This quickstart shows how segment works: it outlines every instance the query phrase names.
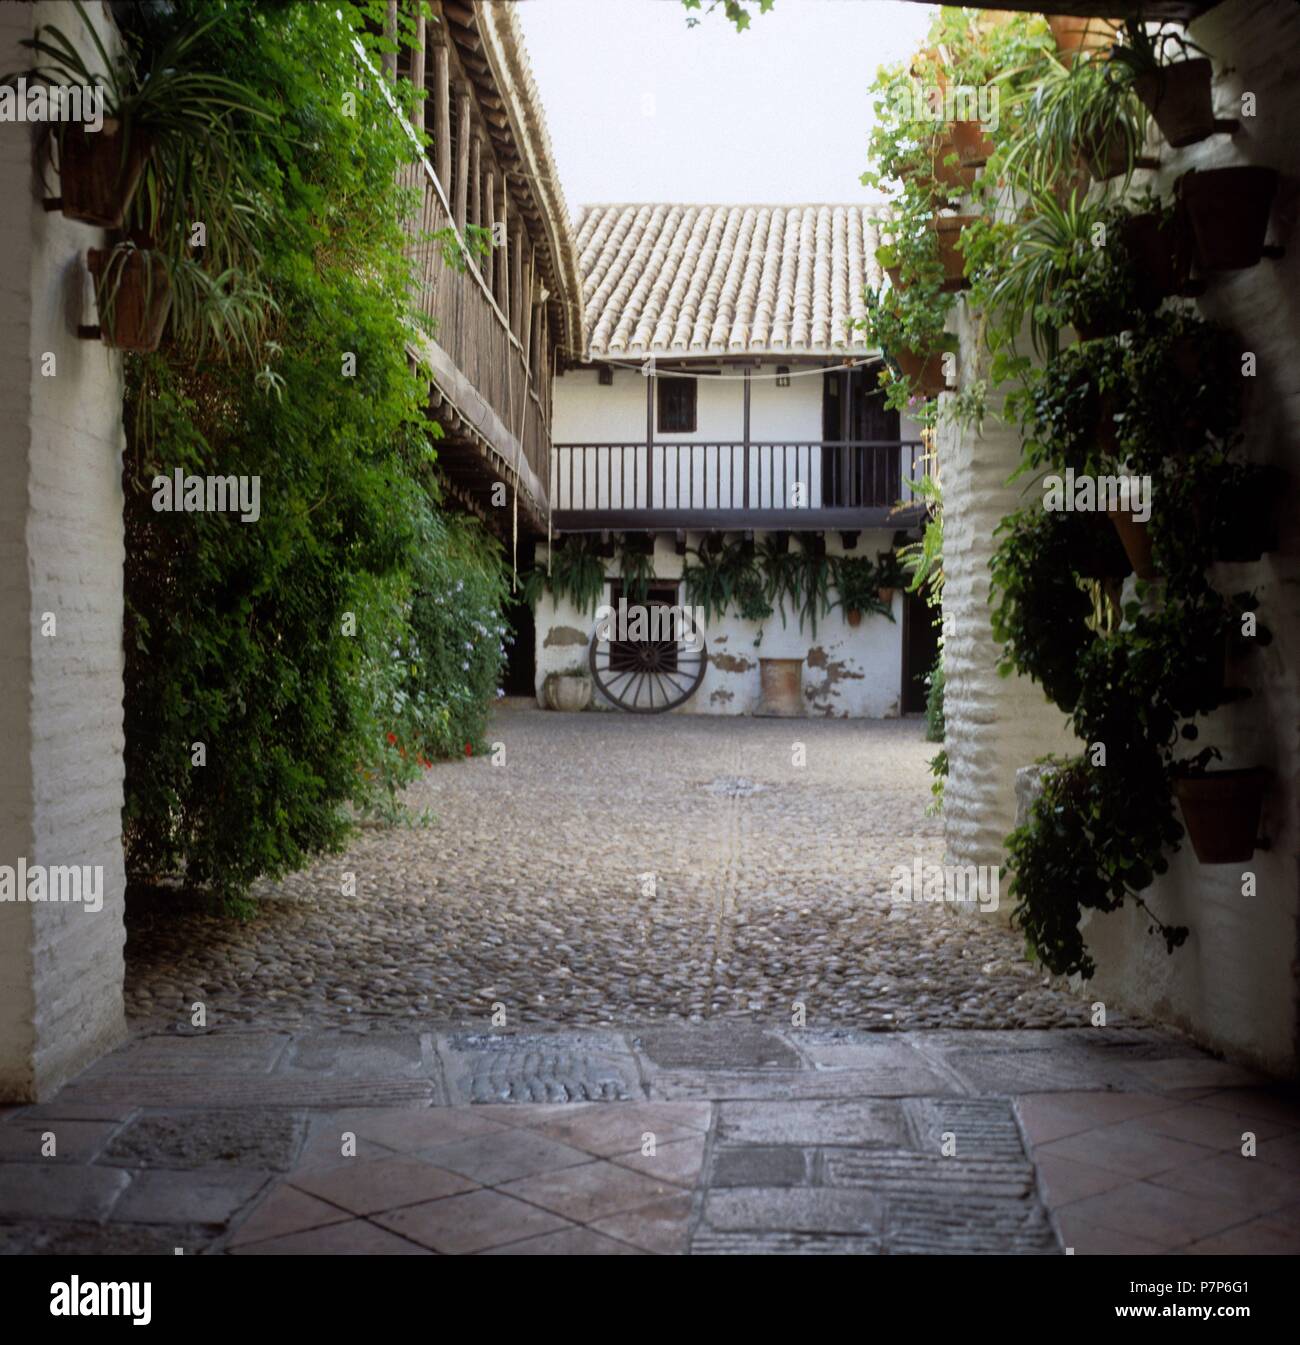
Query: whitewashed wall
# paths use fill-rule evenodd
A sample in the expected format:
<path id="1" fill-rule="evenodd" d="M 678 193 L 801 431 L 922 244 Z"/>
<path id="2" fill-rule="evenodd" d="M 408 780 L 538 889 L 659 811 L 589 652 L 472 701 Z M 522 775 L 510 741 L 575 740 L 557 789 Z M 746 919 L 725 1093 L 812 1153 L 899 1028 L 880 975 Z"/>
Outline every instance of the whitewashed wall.
<path id="1" fill-rule="evenodd" d="M 77 905 L 0 904 L 0 1100 L 42 1097 L 123 1036 L 123 868 L 121 838 L 123 720 L 121 455 L 123 446 L 121 362 L 97 342 L 78 341 L 75 324 L 95 320 L 84 306 L 84 252 L 103 243 L 102 232 L 43 211 L 33 166 L 31 127 L 5 122 L 0 125 L 0 293 L 0 369 L 0 740 L 5 746 L 5 768 L 0 774 L 0 863 L 103 865 L 104 907 L 95 915 Z M 0 70 L 24 69 L 31 56 L 17 45 L 38 23 L 57 22 L 72 34 L 81 27 L 69 5 L 0 5 Z M 112 44 L 104 7 L 92 2 L 86 10 Z M 41 634 L 44 613 L 56 618 L 55 636 Z M 42 370 L 47 354 L 55 358 L 53 377 Z"/>
<path id="2" fill-rule="evenodd" d="M 778 614 L 760 626 L 731 614 L 703 625 L 710 660 L 699 692 L 674 713 L 746 715 L 754 713 L 761 703 L 759 658 L 804 658 L 803 692 L 806 711 L 810 716 L 882 718 L 900 714 L 902 595 L 894 595 L 892 622 L 882 615 L 865 615 L 857 628 L 850 627 L 838 608 L 818 624 L 815 636 L 809 626 L 802 631 L 792 613 L 783 628 Z M 536 610 L 536 688 L 540 704 L 543 684 L 548 673 L 586 669 L 596 613 L 578 611 L 572 603 L 545 595 Z M 657 537 L 653 567 L 657 580 L 680 580 L 684 558 L 677 555 L 672 537 Z M 890 547 L 892 531 L 863 531 L 854 554 L 872 557 Z M 827 537 L 827 554 L 843 554 L 838 534 Z M 619 563 L 616 558 L 607 562 L 607 575 L 616 579 Z M 697 547 L 700 535 L 691 533 L 687 545 Z M 538 563 L 545 565 L 545 547 L 538 550 Z"/>
<path id="3" fill-rule="evenodd" d="M 1088 991 L 1106 1003 L 1179 1026 L 1209 1045 L 1286 1075 L 1297 1065 L 1297 920 L 1300 915 L 1300 695 L 1296 690 L 1300 649 L 1300 531 L 1296 492 L 1300 469 L 1300 239 L 1294 226 L 1299 159 L 1294 132 L 1300 120 L 1300 8 L 1284 0 L 1227 0 L 1192 25 L 1192 37 L 1214 57 L 1218 115 L 1238 118 L 1243 93 L 1254 94 L 1257 109 L 1234 138 L 1220 135 L 1178 152 L 1159 141 L 1160 169 L 1153 184 L 1165 195 L 1184 170 L 1255 162 L 1280 169 L 1284 177 L 1273 215 L 1272 237 L 1287 247 L 1285 259 L 1210 278 L 1199 311 L 1235 331 L 1259 360 L 1245 425 L 1247 457 L 1281 466 L 1288 474 L 1284 497 L 1277 500 L 1282 545 L 1255 564 L 1217 565 L 1211 577 L 1224 594 L 1253 587 L 1261 598 L 1260 616 L 1276 638 L 1234 671 L 1253 698 L 1218 711 L 1203 724 L 1200 743 L 1220 746 L 1227 766 L 1265 765 L 1274 771 L 1263 822 L 1272 848 L 1257 851 L 1249 866 L 1198 865 L 1187 842 L 1145 898 L 1163 920 L 1192 929 L 1187 945 L 1169 955 L 1136 908 L 1085 920 L 1086 938 L 1100 968 Z M 960 862 L 987 862 L 1013 819 L 1014 768 L 1068 744 L 1061 717 L 1024 683 L 997 681 L 983 598 L 1000 498 L 997 477 L 1012 459 L 1008 443 L 964 435 L 940 443 L 945 497 L 946 616 L 957 625 L 946 641 L 946 712 L 952 770 L 946 797 L 947 849 Z M 1257 874 L 1257 896 L 1241 895 L 1245 869 Z M 964 356 L 962 378 L 969 379 L 976 366 Z"/>
<path id="4" fill-rule="evenodd" d="M 608 455 L 596 448 L 556 455 L 555 508 L 646 507 L 647 379 L 635 369 L 615 369 L 611 386 L 600 386 L 596 369 L 572 369 L 555 381 L 553 439 L 557 445 L 628 445 L 624 452 Z M 774 361 L 754 369 L 751 381 L 750 441 L 801 446 L 769 460 L 757 449 L 750 450 L 750 505 L 821 507 L 822 374 L 793 371 L 789 387 L 776 386 Z M 655 445 L 668 445 L 666 460 L 657 446 L 651 484 L 652 507 L 685 507 L 692 498 L 698 507 L 714 507 L 720 489 L 722 506 L 743 500 L 743 455 L 740 448 L 708 458 L 706 498 L 706 455 L 700 445 L 739 444 L 744 438 L 743 381 L 736 370 L 724 377 L 700 376 L 697 393 L 697 427 L 694 432 L 671 434 L 655 428 Z M 910 498 L 911 454 L 901 451 L 902 498 Z M 920 438 L 916 424 L 903 417 L 899 436 L 906 441 Z M 598 476 L 606 483 L 598 497 L 595 490 Z M 583 504 L 585 458 L 587 503 Z"/>

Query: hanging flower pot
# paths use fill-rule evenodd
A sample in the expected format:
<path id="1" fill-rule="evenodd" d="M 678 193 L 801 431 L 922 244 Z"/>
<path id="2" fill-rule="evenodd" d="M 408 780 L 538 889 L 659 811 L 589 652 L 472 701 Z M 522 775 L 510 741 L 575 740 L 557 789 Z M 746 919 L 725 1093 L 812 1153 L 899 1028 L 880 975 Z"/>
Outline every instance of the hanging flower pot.
<path id="1" fill-rule="evenodd" d="M 1258 264 L 1263 252 L 1278 175 L 1274 169 L 1258 166 L 1241 166 L 1187 172 L 1177 180 L 1176 191 L 1186 210 L 1194 238 L 1197 263 L 1202 269 L 1212 271 L 1240 269 Z"/>
<path id="2" fill-rule="evenodd" d="M 1193 258 L 1190 238 L 1177 219 L 1167 219 L 1155 211 L 1131 216 L 1122 222 L 1120 231 L 1122 244 L 1132 261 L 1138 289 L 1138 300 L 1143 309 L 1154 310 L 1165 298 L 1182 294 L 1188 286 Z"/>
<path id="3" fill-rule="evenodd" d="M 118 228 L 138 186 L 149 151 L 149 139 L 137 129 L 131 129 L 129 143 L 125 143 L 126 132 L 120 123 L 106 118 L 100 132 L 90 133 L 81 123 L 71 123 L 64 128 L 60 144 L 60 176 L 61 210 L 65 217 L 105 228 Z"/>
<path id="4" fill-rule="evenodd" d="M 1133 79 L 1133 87 L 1138 97 L 1154 117 L 1163 137 L 1171 147 L 1182 148 L 1215 134 L 1216 126 L 1212 98 L 1212 62 L 1206 58 L 1194 58 L 1142 72 Z"/>
<path id="5" fill-rule="evenodd" d="M 1071 57 L 1081 54 L 1091 54 L 1110 48 L 1118 32 L 1117 24 L 1105 18 L 1048 14 L 1046 18 L 1058 51 L 1063 55 Z"/>
<path id="6" fill-rule="evenodd" d="M 1078 147 L 1078 162 L 1096 182 L 1107 181 L 1126 175 L 1131 169 L 1158 167 L 1158 160 L 1136 154 L 1130 165 L 1126 136 L 1121 128 L 1115 127 L 1103 138 L 1089 140 Z"/>
<path id="7" fill-rule="evenodd" d="M 887 607 L 892 604 L 895 593 L 895 588 L 885 586 L 878 589 L 877 594 L 878 600 Z"/>
<path id="8" fill-rule="evenodd" d="M 996 146 L 991 136 L 985 131 L 983 123 L 978 120 L 956 120 L 951 123 L 949 128 L 952 142 L 956 149 L 961 164 L 973 168 L 983 166 L 995 151 Z"/>
<path id="9" fill-rule="evenodd" d="M 846 610 L 846 619 L 849 626 L 855 628 L 861 625 L 862 618 L 862 614 L 860 610 L 856 608 L 851 608 Z"/>
<path id="10" fill-rule="evenodd" d="M 971 215 L 939 216 L 931 224 L 936 233 L 939 246 L 939 259 L 942 265 L 944 278 L 941 287 L 944 292 L 954 292 L 969 287 L 964 271 L 964 258 L 957 246 L 962 230 L 975 222 L 979 217 Z"/>
<path id="11" fill-rule="evenodd" d="M 1264 793 L 1269 773 L 1261 768 L 1211 771 L 1177 777 L 1174 782 L 1174 789 L 1196 857 L 1203 864 L 1241 863 L 1251 859 L 1256 846 Z"/>
<path id="12" fill-rule="evenodd" d="M 1154 565 L 1149 522 L 1138 522 L 1129 511 L 1107 511 L 1112 524 L 1119 536 L 1126 554 L 1138 578 L 1145 580 L 1156 578 L 1158 573 Z"/>
<path id="13" fill-rule="evenodd" d="M 87 256 L 88 268 L 94 278 L 102 339 L 109 347 L 140 352 L 150 352 L 158 349 L 172 300 L 171 286 L 164 258 L 154 251 L 121 244 L 111 249 L 89 249 Z"/>
<path id="14" fill-rule="evenodd" d="M 920 394 L 928 399 L 946 390 L 947 385 L 943 369 L 943 351 L 937 351 L 923 356 L 906 349 L 900 348 L 888 351 L 889 357 L 898 367 L 902 374 Z"/>

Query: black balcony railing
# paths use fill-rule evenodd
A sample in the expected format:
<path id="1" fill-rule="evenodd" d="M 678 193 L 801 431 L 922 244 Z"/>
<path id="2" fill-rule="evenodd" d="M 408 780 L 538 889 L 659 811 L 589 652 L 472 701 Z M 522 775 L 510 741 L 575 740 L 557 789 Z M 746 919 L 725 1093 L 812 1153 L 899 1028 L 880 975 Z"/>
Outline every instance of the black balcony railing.
<path id="1" fill-rule="evenodd" d="M 557 444 L 551 452 L 551 491 L 556 526 L 562 530 L 655 526 L 816 528 L 883 525 L 919 510 L 911 484 L 927 472 L 927 458 L 920 440 L 875 440 L 842 442 L 620 443 Z"/>

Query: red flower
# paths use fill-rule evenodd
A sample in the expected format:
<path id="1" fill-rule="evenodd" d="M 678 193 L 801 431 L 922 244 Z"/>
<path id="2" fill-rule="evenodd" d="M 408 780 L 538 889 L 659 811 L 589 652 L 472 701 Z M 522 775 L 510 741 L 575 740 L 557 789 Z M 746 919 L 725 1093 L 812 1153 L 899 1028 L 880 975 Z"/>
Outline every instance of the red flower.
<path id="1" fill-rule="evenodd" d="M 386 734 L 387 740 L 390 744 L 395 744 L 397 741 L 396 733 L 390 732 Z"/>
<path id="2" fill-rule="evenodd" d="M 465 754 L 467 757 L 472 756 L 473 753 L 472 744 L 467 742 L 465 745 Z"/>

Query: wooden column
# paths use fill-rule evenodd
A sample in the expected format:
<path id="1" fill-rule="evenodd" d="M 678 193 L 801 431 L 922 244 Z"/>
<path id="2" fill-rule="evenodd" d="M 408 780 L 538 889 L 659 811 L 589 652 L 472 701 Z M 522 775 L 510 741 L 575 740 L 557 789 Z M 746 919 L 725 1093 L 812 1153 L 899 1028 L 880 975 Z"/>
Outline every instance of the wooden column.
<path id="1" fill-rule="evenodd" d="M 645 476 L 647 496 L 646 501 L 646 508 L 652 507 L 653 458 L 653 445 L 655 418 L 655 393 L 656 375 L 652 372 L 648 372 L 644 375 L 647 389 L 646 416 L 646 459 Z M 693 476 L 691 488 L 693 498 Z M 693 455 L 691 460 L 693 469 Z"/>
<path id="2" fill-rule="evenodd" d="M 494 292 L 495 269 L 495 172 L 489 166 L 485 174 L 483 188 L 484 209 L 485 213 L 483 222 L 490 235 L 488 251 L 483 260 L 483 276 L 489 292 Z"/>
<path id="3" fill-rule="evenodd" d="M 470 157 L 470 143 L 473 133 L 470 123 L 471 101 L 468 91 L 461 89 L 457 102 L 457 142 L 454 215 L 457 228 L 463 233 L 467 217 L 468 184 Z"/>
<path id="4" fill-rule="evenodd" d="M 481 226 L 482 195 L 481 162 L 482 136 L 476 131 L 472 137 L 470 150 L 469 189 L 469 206 L 468 223 L 474 226 Z"/>
<path id="5" fill-rule="evenodd" d="M 533 292 L 534 249 L 529 245 L 528 258 L 523 264 L 519 303 L 519 338 L 526 359 L 531 360 L 531 326 L 534 305 Z"/>
<path id="6" fill-rule="evenodd" d="M 509 218 L 509 197 L 504 178 L 498 198 L 498 214 L 497 221 L 502 241 L 499 249 L 493 249 L 496 253 L 495 269 L 497 283 L 496 296 L 499 307 L 509 324 L 510 300 L 510 268 L 509 247 L 511 239 L 511 224 Z"/>
<path id="7" fill-rule="evenodd" d="M 507 310 L 512 331 L 519 339 L 524 300 L 522 277 L 523 240 L 524 234 L 523 222 L 521 217 L 515 230 L 511 246 L 511 255 L 510 302 Z"/>
<path id="8" fill-rule="evenodd" d="M 398 0 L 388 0 L 385 17 L 384 36 L 395 43 L 398 27 L 397 21 L 398 9 Z M 397 69 L 397 54 L 395 50 L 383 53 L 382 62 L 382 68 L 384 73 L 390 81 L 395 81 Z"/>
<path id="9" fill-rule="evenodd" d="M 425 99 L 423 95 L 425 79 L 426 55 L 426 21 L 424 0 L 416 0 L 415 44 L 412 53 L 411 82 L 417 93 L 415 105 L 412 111 L 412 123 L 417 132 L 423 132 L 425 125 Z"/>
<path id="10" fill-rule="evenodd" d="M 750 370 L 747 366 L 744 370 L 743 393 L 743 502 L 745 509 L 749 508 L 750 503 L 751 391 Z"/>
<path id="11" fill-rule="evenodd" d="M 445 43 L 434 47 L 434 76 L 435 130 L 436 140 L 434 169 L 444 193 L 450 193 L 451 155 L 450 122 L 450 82 L 449 51 Z"/>

